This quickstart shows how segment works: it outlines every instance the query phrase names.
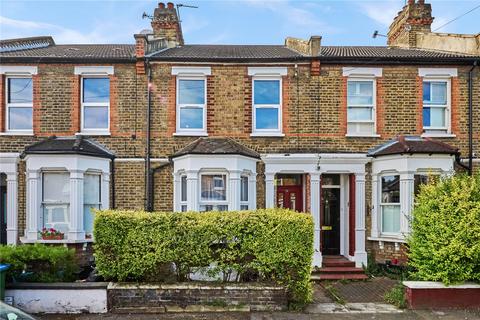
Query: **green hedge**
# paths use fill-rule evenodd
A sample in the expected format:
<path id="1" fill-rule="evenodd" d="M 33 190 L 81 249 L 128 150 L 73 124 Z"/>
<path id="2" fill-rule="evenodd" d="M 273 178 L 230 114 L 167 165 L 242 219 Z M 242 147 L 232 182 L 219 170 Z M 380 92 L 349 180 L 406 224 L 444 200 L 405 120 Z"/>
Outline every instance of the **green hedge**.
<path id="1" fill-rule="evenodd" d="M 267 209 L 254 211 L 189 213 L 153 213 L 126 211 L 97 211 L 94 226 L 96 265 L 99 273 L 107 279 L 122 281 L 144 281 L 154 274 L 161 273 L 162 266 L 174 263 L 177 271 L 176 281 L 188 280 L 188 273 L 210 265 L 216 266 L 211 272 L 228 272 L 235 271 L 244 276 L 255 274 L 258 280 L 267 281 L 271 280 L 284 285 L 288 288 L 293 306 L 298 306 L 311 301 L 312 290 L 310 280 L 313 245 L 313 222 L 309 214 L 277 209 Z"/>
<path id="2" fill-rule="evenodd" d="M 423 186 L 416 200 L 416 205 L 413 212 L 412 233 L 408 240 L 410 265 L 417 269 L 412 275 L 414 279 L 430 281 L 441 281 L 447 284 L 471 280 L 480 282 L 480 173 L 473 177 L 459 175 L 443 179 L 434 184 L 430 184 Z"/>
<path id="3" fill-rule="evenodd" d="M 41 282 L 66 282 L 75 280 L 74 274 L 77 269 L 74 250 L 70 250 L 66 248 L 57 246 L 50 246 L 39 244 L 34 245 L 4 246 L 0 246 L 0 263 L 11 264 L 10 268 L 7 272 L 7 278 L 10 281 Z"/>

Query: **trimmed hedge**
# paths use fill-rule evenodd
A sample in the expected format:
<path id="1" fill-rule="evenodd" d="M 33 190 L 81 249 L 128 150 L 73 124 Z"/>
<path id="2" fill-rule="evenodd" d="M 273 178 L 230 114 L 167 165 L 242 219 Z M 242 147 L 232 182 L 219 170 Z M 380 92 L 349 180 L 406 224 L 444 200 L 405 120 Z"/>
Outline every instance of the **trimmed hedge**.
<path id="1" fill-rule="evenodd" d="M 287 287 L 293 308 L 312 301 L 312 292 L 310 280 L 313 249 L 313 223 L 310 215 L 281 209 L 265 209 L 253 211 L 223 212 L 152 213 L 128 211 L 97 211 L 94 226 L 96 265 L 99 273 L 107 279 L 122 281 L 144 281 L 161 272 L 162 267 L 174 262 L 177 275 L 176 281 L 187 281 L 189 273 L 210 266 L 215 266 L 210 272 L 237 272 L 243 280 L 249 275 L 255 275 L 254 279 L 264 281 L 274 281 Z"/>
<path id="2" fill-rule="evenodd" d="M 75 273 L 77 270 L 74 251 L 63 247 L 55 246 L 50 246 L 39 244 L 34 245 L 4 246 L 0 246 L 0 263 L 5 263 L 11 265 L 7 273 L 7 278 L 10 282 L 13 280 L 23 282 L 67 282 L 75 280 Z"/>
<path id="3" fill-rule="evenodd" d="M 411 274 L 414 279 L 429 281 L 441 281 L 446 284 L 461 282 L 469 280 L 480 281 L 480 172 L 473 177 L 465 175 L 459 175 L 443 179 L 435 183 L 422 186 L 420 193 L 416 200 L 416 205 L 413 212 L 412 231 L 408 241 L 410 265 L 417 269 Z"/>

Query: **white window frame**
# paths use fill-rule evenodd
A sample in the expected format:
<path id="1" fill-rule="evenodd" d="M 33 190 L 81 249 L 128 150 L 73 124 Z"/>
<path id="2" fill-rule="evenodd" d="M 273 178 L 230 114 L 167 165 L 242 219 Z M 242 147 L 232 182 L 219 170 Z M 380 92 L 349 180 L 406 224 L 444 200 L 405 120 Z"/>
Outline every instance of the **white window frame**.
<path id="1" fill-rule="evenodd" d="M 185 212 L 188 211 L 188 184 L 187 175 L 185 174 L 181 174 L 180 177 L 180 190 L 179 203 L 179 207 L 181 212 Z M 183 190 L 183 179 L 185 179 L 185 190 Z M 182 197 L 182 193 L 185 192 L 185 198 L 183 201 Z M 182 209 L 185 208 L 185 210 Z"/>
<path id="2" fill-rule="evenodd" d="M 205 171 L 200 173 L 199 177 L 198 198 L 199 205 L 198 207 L 200 212 L 200 207 L 210 205 L 215 206 L 224 205 L 228 207 L 226 211 L 230 211 L 229 194 L 229 183 L 230 179 L 228 171 Z M 202 200 L 202 180 L 203 176 L 214 176 L 219 175 L 225 176 L 225 186 L 224 184 L 225 192 L 225 200 Z"/>
<path id="3" fill-rule="evenodd" d="M 346 101 L 347 123 L 347 132 L 346 136 L 359 137 L 372 137 L 378 136 L 377 133 L 377 89 L 376 78 L 372 77 L 359 77 L 351 76 L 347 78 L 347 97 Z M 351 82 L 358 82 L 356 81 L 372 82 L 372 105 L 348 105 L 348 83 Z M 348 121 L 348 112 L 349 108 L 366 108 L 371 106 L 372 110 L 372 120 L 362 120 Z M 348 130 L 349 123 L 371 123 L 373 126 L 373 130 L 370 134 L 362 133 L 349 133 Z"/>
<path id="4" fill-rule="evenodd" d="M 436 77 L 430 76 L 432 77 L 424 77 L 422 81 L 422 130 L 424 131 L 424 135 L 430 135 L 432 136 L 446 134 L 451 134 L 451 78 L 447 77 Z M 423 96 L 423 86 L 425 82 L 431 82 L 445 83 L 447 84 L 446 89 L 446 105 L 424 105 Z M 423 126 L 423 110 L 425 107 L 432 108 L 440 108 L 445 109 L 445 127 L 427 127 Z"/>
<path id="5" fill-rule="evenodd" d="M 207 77 L 203 75 L 178 75 L 176 78 L 176 133 L 173 135 L 196 136 L 207 136 L 207 123 L 206 119 L 207 111 L 206 112 L 207 105 Z M 179 104 L 179 98 L 180 88 L 179 84 L 181 80 L 204 80 L 204 104 Z M 203 111 L 202 116 L 202 129 L 195 128 L 191 129 L 187 128 L 180 128 L 180 109 L 186 107 L 202 108 Z"/>
<path id="6" fill-rule="evenodd" d="M 239 197 L 240 201 L 240 210 L 249 210 L 250 208 L 250 179 L 249 175 L 245 174 L 242 174 L 240 177 L 240 193 Z M 243 187 L 242 185 L 245 178 L 246 180 L 247 188 L 247 192 L 246 194 L 247 198 L 246 200 L 242 200 L 242 191 Z M 246 206 L 247 207 L 246 209 L 242 209 L 242 206 Z"/>
<path id="7" fill-rule="evenodd" d="M 380 216 L 380 232 L 381 236 L 392 237 L 399 237 L 402 232 L 401 219 L 402 221 L 402 194 L 401 181 L 401 177 L 400 173 L 396 172 L 390 172 L 388 173 L 384 173 L 379 176 L 379 194 Z M 383 202 L 383 191 L 382 178 L 389 176 L 398 176 L 399 182 L 399 203 L 389 203 Z M 392 205 L 398 206 L 399 210 L 399 232 L 383 232 L 383 210 L 384 206 L 394 206 Z"/>
<path id="8" fill-rule="evenodd" d="M 84 174 L 84 186 L 85 184 L 85 176 L 89 175 L 94 176 L 98 178 L 99 188 L 99 193 L 98 202 L 94 203 L 85 203 L 85 201 L 84 200 L 83 206 L 88 205 L 95 206 L 95 208 L 100 210 L 102 207 L 102 173 L 97 171 L 86 171 Z M 85 226 L 85 219 L 84 222 L 84 226 L 82 227 L 86 233 Z M 88 234 L 92 237 L 93 237 L 93 234 Z M 85 191 L 84 189 L 84 195 L 83 195 L 85 198 Z M 83 210 L 82 213 L 84 214 Z M 82 209 L 85 210 L 85 208 Z"/>
<path id="9" fill-rule="evenodd" d="M 265 76 L 257 75 L 252 78 L 252 132 L 251 136 L 283 136 L 282 129 L 283 131 L 283 125 L 282 121 L 283 115 L 282 109 L 283 103 L 283 80 L 281 76 Z M 255 81 L 259 80 L 262 81 L 269 80 L 279 81 L 279 104 L 255 104 Z M 278 109 L 278 129 L 256 129 L 256 110 L 262 108 L 274 108 Z"/>
<path id="10" fill-rule="evenodd" d="M 108 79 L 110 84 L 111 80 L 109 76 L 104 74 L 85 74 L 81 76 L 81 89 L 80 93 L 81 113 L 81 120 L 80 118 L 81 126 L 81 133 L 95 135 L 110 135 L 110 111 L 111 93 L 111 89 L 109 92 L 109 102 L 88 102 L 86 103 L 83 101 L 84 97 L 84 79 L 101 78 Z M 84 123 L 84 111 L 85 107 L 107 107 L 107 114 L 108 124 L 107 128 L 85 128 Z"/>
<path id="11" fill-rule="evenodd" d="M 49 205 L 58 206 L 66 206 L 67 224 L 70 224 L 70 196 L 68 202 L 62 201 L 44 201 L 45 189 L 45 174 L 64 174 L 68 177 L 69 189 L 69 195 L 71 191 L 70 184 L 70 173 L 65 170 L 43 170 L 41 173 L 41 207 L 42 213 L 41 211 L 42 216 L 41 221 L 41 228 L 45 228 L 45 206 L 51 206 Z M 63 236 L 68 239 L 68 229 Z"/>
<path id="12" fill-rule="evenodd" d="M 26 134 L 28 135 L 33 134 L 33 93 L 33 89 L 32 91 L 32 103 L 9 103 L 8 97 L 10 88 L 9 85 L 9 79 L 19 78 L 26 79 L 30 79 L 32 83 L 32 88 L 33 88 L 33 77 L 30 75 L 23 75 L 20 74 L 16 75 L 7 75 L 5 78 L 5 132 L 13 134 Z M 28 108 L 32 109 L 32 117 L 31 121 L 32 127 L 31 129 L 10 129 L 9 122 L 9 114 L 10 108 Z"/>

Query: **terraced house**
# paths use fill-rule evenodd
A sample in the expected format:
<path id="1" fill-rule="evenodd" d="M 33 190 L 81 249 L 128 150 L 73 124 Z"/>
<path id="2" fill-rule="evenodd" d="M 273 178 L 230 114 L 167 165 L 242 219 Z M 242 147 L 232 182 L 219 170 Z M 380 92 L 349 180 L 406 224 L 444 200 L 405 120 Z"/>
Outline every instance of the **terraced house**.
<path id="1" fill-rule="evenodd" d="M 405 263 L 405 237 L 409 231 L 410 216 L 418 187 L 431 176 L 478 168 L 480 117 L 479 35 L 459 35 L 431 33 L 432 18 L 430 3 L 408 1 L 392 23 L 388 35 L 388 47 L 323 46 L 320 36 L 313 36 L 307 41 L 287 37 L 284 45 L 185 45 L 174 5 L 160 3 L 153 13 L 152 28 L 135 35 L 135 45 L 57 45 L 51 37 L 2 40 L 0 58 L 0 149 L 2 242 L 14 244 L 39 242 L 68 244 L 82 252 L 91 252 L 92 218 L 90 208 L 111 208 L 179 211 L 246 210 L 258 208 L 283 207 L 311 214 L 315 223 L 314 264 L 321 267 L 324 256 L 343 256 L 358 267 L 367 263 L 368 251 L 378 262 Z M 40 229 L 53 227 L 65 234 L 61 240 L 44 240 L 39 234 Z"/>

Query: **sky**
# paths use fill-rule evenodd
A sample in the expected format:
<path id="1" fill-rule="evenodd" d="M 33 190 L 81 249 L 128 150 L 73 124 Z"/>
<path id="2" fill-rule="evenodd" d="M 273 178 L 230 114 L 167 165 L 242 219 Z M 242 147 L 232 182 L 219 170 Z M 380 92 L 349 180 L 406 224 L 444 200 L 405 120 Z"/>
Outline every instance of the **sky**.
<path id="1" fill-rule="evenodd" d="M 406 0 L 391 0 L 363 1 L 359 0 L 339 1 L 247 0 L 240 1 L 234 0 L 180 0 L 176 3 L 198 6 L 198 8 L 181 8 L 180 12 L 184 37 L 186 44 L 283 44 L 285 37 L 290 36 L 307 39 L 312 35 L 321 35 L 323 45 L 385 45 L 387 39 L 383 37 L 371 38 L 375 29 L 382 34 L 386 34 L 390 23 L 404 4 Z M 98 1 L 88 0 L 81 1 L 4 0 L 0 2 L 0 39 L 47 35 L 52 35 L 57 44 L 106 43 L 134 43 L 133 34 L 138 33 L 143 29 L 150 29 L 150 20 L 141 18 L 143 13 L 152 14 L 159 1 L 135 0 Z M 434 20 L 432 30 L 437 28 L 454 18 L 479 5 L 480 0 L 453 1 L 441 0 L 425 0 L 432 5 Z M 480 32 L 480 7 L 478 9 L 440 29 L 439 32 L 475 34 Z"/>

